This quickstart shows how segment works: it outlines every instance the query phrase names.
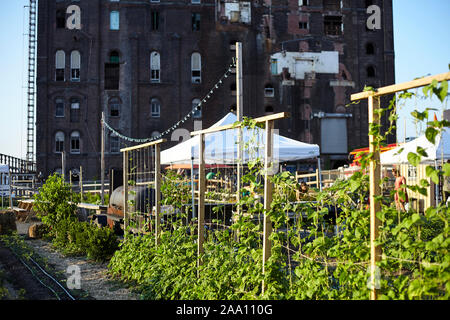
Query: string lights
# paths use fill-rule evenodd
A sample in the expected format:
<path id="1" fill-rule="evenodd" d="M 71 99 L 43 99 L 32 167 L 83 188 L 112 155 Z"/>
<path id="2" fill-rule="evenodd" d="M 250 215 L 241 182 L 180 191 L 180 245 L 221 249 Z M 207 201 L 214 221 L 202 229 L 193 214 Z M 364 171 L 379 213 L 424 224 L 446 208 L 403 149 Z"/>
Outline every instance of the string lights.
<path id="1" fill-rule="evenodd" d="M 207 101 L 211 98 L 214 93 L 214 91 L 218 89 L 223 83 L 223 79 L 228 78 L 229 74 L 233 71 L 232 68 L 236 66 L 236 59 L 234 56 L 232 62 L 228 69 L 219 80 L 198 104 L 192 108 L 192 110 L 180 120 L 173 125 L 162 133 L 154 137 L 148 138 L 143 138 L 141 139 L 129 137 L 119 133 L 119 132 L 110 126 L 107 122 L 103 120 L 105 127 L 121 139 L 131 142 L 143 143 L 158 140 L 175 130 L 182 124 L 186 121 L 193 115 L 194 115 L 196 111 L 200 111 L 203 104 L 207 103 Z"/>

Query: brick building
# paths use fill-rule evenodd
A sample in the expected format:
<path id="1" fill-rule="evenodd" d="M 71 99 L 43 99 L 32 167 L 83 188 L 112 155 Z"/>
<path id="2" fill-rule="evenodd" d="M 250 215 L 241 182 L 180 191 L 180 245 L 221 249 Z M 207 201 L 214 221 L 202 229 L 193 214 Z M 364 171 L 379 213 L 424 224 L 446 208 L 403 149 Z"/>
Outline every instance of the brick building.
<path id="1" fill-rule="evenodd" d="M 198 0 L 39 0 L 38 5 L 37 111 L 37 135 L 36 148 L 37 168 L 44 176 L 61 169 L 61 150 L 66 152 L 66 170 L 76 170 L 82 165 L 86 178 L 100 177 L 101 115 L 104 111 L 107 123 L 125 136 L 143 138 L 159 135 L 185 116 L 209 91 L 228 68 L 235 54 L 234 45 L 236 41 L 243 42 L 243 113 L 247 116 L 259 116 L 273 112 L 289 111 L 292 117 L 276 122 L 281 134 L 297 140 L 320 144 L 324 167 L 338 166 L 346 161 L 349 150 L 368 145 L 367 105 L 363 103 L 348 107 L 350 94 L 362 91 L 365 85 L 378 87 L 394 83 L 394 67 L 392 1 L 372 0 L 268 0 L 262 1 Z M 200 121 L 205 129 L 236 107 L 236 81 L 233 73 L 182 127 L 190 131 L 194 129 L 194 121 Z M 106 132 L 106 169 L 122 166 L 119 149 L 128 143 Z M 365 9 L 373 4 L 380 8 L 379 28 L 369 29 L 366 23 L 371 16 Z M 163 149 L 173 145 L 174 141 L 163 145 Z M 164 138 L 178 140 L 169 134 Z"/>

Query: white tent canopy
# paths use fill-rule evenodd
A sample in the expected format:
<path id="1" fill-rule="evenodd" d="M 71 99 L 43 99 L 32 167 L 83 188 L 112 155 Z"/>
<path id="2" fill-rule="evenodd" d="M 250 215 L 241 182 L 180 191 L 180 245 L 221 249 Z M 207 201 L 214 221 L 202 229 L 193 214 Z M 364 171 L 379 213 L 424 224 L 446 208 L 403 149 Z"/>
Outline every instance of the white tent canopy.
<path id="1" fill-rule="evenodd" d="M 206 134 L 205 137 L 205 163 L 210 164 L 232 164 L 237 162 L 237 145 L 238 129 L 229 129 L 229 130 Z M 293 161 L 318 157 L 320 154 L 318 145 L 305 143 L 284 137 L 274 133 L 274 137 L 273 141 L 274 145 L 273 154 L 275 161 L 282 162 Z M 200 136 L 195 136 L 190 139 L 161 152 L 161 164 L 175 164 L 190 163 L 192 153 L 194 160 L 198 160 L 199 144 L 200 140 Z M 245 128 L 242 131 L 244 145 L 250 142 L 250 151 L 244 147 L 242 163 L 247 163 L 248 161 L 257 157 L 264 158 L 265 130 L 257 128 L 253 130 Z M 236 115 L 230 112 L 211 127 L 215 127 L 232 124 L 237 121 Z"/>
<path id="2" fill-rule="evenodd" d="M 409 152 L 417 153 L 417 147 L 419 146 L 424 149 L 427 154 L 427 158 L 422 156 L 421 163 L 430 163 L 436 160 L 442 160 L 450 159 L 450 128 L 445 128 L 442 132 L 436 136 L 434 145 L 428 141 L 425 135 L 421 136 L 418 138 L 381 154 L 380 159 L 382 165 L 409 163 L 407 157 Z M 404 149 L 400 152 L 399 152 L 402 148 Z"/>

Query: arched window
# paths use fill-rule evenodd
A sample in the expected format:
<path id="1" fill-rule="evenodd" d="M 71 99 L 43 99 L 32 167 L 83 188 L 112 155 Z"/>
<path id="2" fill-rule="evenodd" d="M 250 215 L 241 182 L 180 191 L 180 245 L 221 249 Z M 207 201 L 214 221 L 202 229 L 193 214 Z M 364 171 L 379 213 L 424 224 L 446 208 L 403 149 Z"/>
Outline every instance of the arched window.
<path id="1" fill-rule="evenodd" d="M 60 98 L 57 98 L 55 101 L 55 117 L 64 117 L 65 114 L 64 99 Z"/>
<path id="2" fill-rule="evenodd" d="M 151 82 L 160 82 L 160 55 L 158 52 L 154 51 L 150 53 L 150 60 L 151 78 Z"/>
<path id="3" fill-rule="evenodd" d="M 199 104 L 201 101 L 201 100 L 197 98 L 192 100 L 192 108 L 194 111 L 193 118 L 200 118 L 202 117 L 202 113 L 201 106 L 199 106 Z"/>
<path id="4" fill-rule="evenodd" d="M 157 138 L 156 137 L 160 136 L 160 132 L 158 131 L 154 131 L 151 133 L 151 137 L 153 138 Z"/>
<path id="5" fill-rule="evenodd" d="M 194 52 L 191 56 L 191 71 L 192 83 L 201 83 L 201 57 L 200 53 L 196 52 Z"/>
<path id="6" fill-rule="evenodd" d="M 373 66 L 369 66 L 369 68 L 368 66 L 366 70 L 367 74 L 367 77 L 375 77 L 376 75 L 375 68 Z"/>
<path id="7" fill-rule="evenodd" d="M 369 55 L 374 55 L 375 53 L 375 49 L 373 43 L 367 43 L 366 46 L 366 54 Z"/>
<path id="8" fill-rule="evenodd" d="M 64 151 L 64 142 L 65 138 L 64 137 L 64 133 L 61 131 L 57 131 L 55 135 L 55 152 L 59 153 Z"/>
<path id="9" fill-rule="evenodd" d="M 73 122 L 79 122 L 80 120 L 80 100 L 77 98 L 72 98 L 70 101 L 70 121 Z"/>
<path id="10" fill-rule="evenodd" d="M 119 117 L 120 115 L 121 103 L 119 98 L 115 97 L 114 97 L 109 100 L 109 115 L 112 117 Z"/>
<path id="11" fill-rule="evenodd" d="M 75 50 L 71 52 L 71 81 L 80 81 L 80 73 L 81 59 L 79 51 Z"/>
<path id="12" fill-rule="evenodd" d="M 160 101 L 156 98 L 152 98 L 151 101 L 150 105 L 151 109 L 151 117 L 155 118 L 159 118 L 160 117 L 161 107 Z"/>
<path id="13" fill-rule="evenodd" d="M 56 52 L 55 59 L 55 71 L 56 69 L 55 76 L 55 80 L 58 81 L 65 81 L 65 53 L 63 50 L 59 50 Z"/>
<path id="14" fill-rule="evenodd" d="M 77 131 L 73 131 L 70 136 L 70 152 L 73 153 L 80 153 L 80 133 Z"/>

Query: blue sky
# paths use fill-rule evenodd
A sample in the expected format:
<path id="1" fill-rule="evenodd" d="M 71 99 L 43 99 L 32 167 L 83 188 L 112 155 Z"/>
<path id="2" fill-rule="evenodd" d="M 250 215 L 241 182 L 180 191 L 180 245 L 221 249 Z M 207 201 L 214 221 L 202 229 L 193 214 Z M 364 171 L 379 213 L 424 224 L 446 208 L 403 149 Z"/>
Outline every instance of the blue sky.
<path id="1" fill-rule="evenodd" d="M 405 82 L 421 76 L 432 75 L 447 72 L 450 61 L 450 0 L 393 0 L 394 10 L 394 34 L 396 83 Z M 26 105 L 25 90 L 27 75 L 26 71 L 27 49 L 27 38 L 22 35 L 27 32 L 27 17 L 23 7 L 28 4 L 28 0 L 0 0 L 0 98 L 0 153 L 7 154 L 23 158 L 26 154 Z M 406 119 L 406 136 L 416 136 L 418 127 L 413 124 L 410 112 L 415 109 L 423 110 L 427 107 L 434 107 L 434 103 L 419 101 L 415 104 L 413 100 L 399 110 L 399 120 L 397 124 L 397 136 L 400 141 L 404 138 L 404 119 Z M 437 115 L 441 120 L 441 111 Z"/>

